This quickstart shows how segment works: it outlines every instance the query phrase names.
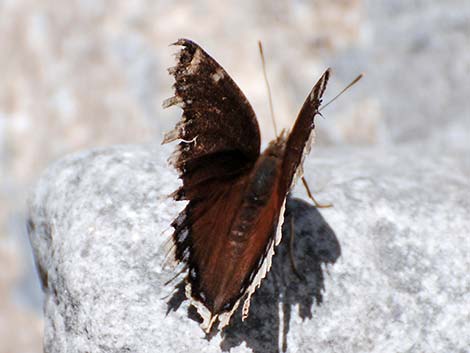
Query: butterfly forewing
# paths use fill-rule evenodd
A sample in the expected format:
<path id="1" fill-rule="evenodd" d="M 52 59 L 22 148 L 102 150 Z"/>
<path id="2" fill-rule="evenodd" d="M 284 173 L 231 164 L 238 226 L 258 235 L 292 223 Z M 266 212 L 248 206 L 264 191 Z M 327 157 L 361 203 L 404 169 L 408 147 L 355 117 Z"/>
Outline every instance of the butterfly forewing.
<path id="1" fill-rule="evenodd" d="M 301 171 L 303 159 L 310 149 L 314 135 L 314 118 L 319 112 L 319 108 L 321 104 L 323 95 L 330 75 L 331 70 L 328 68 L 316 83 L 307 97 L 300 111 L 292 129 L 287 139 L 283 160 L 282 169 L 282 180 L 281 187 L 286 188 L 280 192 L 287 193 L 295 181 L 295 175 L 299 170 Z"/>
<path id="2" fill-rule="evenodd" d="M 177 139 L 185 140 L 180 145 L 180 150 L 175 165 L 180 166 L 187 161 L 210 155 L 234 151 L 239 152 L 245 159 L 253 164 L 259 155 L 260 143 L 259 127 L 254 112 L 243 93 L 220 65 L 201 48 L 191 40 L 181 39 L 174 44 L 182 47 L 177 56 L 177 65 L 168 71 L 175 77 L 175 96 L 163 102 L 165 107 L 175 104 L 180 105 L 183 109 L 183 116 L 176 128 L 165 136 L 165 143 Z"/>

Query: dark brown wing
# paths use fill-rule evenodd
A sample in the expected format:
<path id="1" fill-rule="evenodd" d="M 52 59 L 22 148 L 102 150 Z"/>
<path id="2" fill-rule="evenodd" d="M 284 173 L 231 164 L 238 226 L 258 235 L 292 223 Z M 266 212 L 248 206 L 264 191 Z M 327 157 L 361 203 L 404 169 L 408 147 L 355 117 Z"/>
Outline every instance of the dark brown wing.
<path id="1" fill-rule="evenodd" d="M 220 65 L 196 44 L 186 39 L 181 39 L 175 44 L 183 47 L 179 53 L 177 66 L 169 70 L 175 78 L 175 96 L 165 102 L 164 106 L 179 104 L 183 110 L 183 117 L 174 130 L 165 136 L 164 143 L 178 139 L 182 139 L 173 155 L 172 162 L 179 172 L 184 185 L 174 195 L 177 200 L 185 199 L 191 201 L 172 224 L 175 229 L 173 239 L 176 246 L 175 253 L 176 259 L 186 264 L 189 269 L 187 295 L 194 299 L 193 303 L 203 317 L 205 327 L 209 329 L 218 312 L 229 310 L 229 306 L 233 306 L 233 300 L 224 308 L 220 307 L 222 283 L 227 277 L 221 266 L 226 255 L 223 250 L 226 246 L 227 238 L 237 210 L 242 203 L 248 177 L 259 156 L 260 142 L 259 128 L 252 108 L 241 91 Z"/>
<path id="2" fill-rule="evenodd" d="M 330 70 L 328 68 L 314 86 L 305 101 L 290 133 L 288 137 L 284 154 L 282 169 L 281 194 L 286 195 L 290 189 L 295 179 L 295 175 L 302 167 L 303 158 L 308 153 L 311 146 L 311 140 L 313 136 L 314 124 L 314 118 L 319 112 L 319 108 L 322 101 L 322 96 L 325 90 L 330 74 Z"/>
<path id="3" fill-rule="evenodd" d="M 241 174 L 251 168 L 259 156 L 260 144 L 260 137 L 258 124 L 253 110 L 243 93 L 220 65 L 196 44 L 188 39 L 180 39 L 175 44 L 183 47 L 177 55 L 177 65 L 168 71 L 175 77 L 175 96 L 164 102 L 164 108 L 176 104 L 180 105 L 183 110 L 182 118 L 174 130 L 166 134 L 163 144 L 178 139 L 184 140 L 179 145 L 172 158 L 172 162 L 180 172 L 183 180 L 183 185 L 179 195 L 179 199 L 192 199 L 194 195 L 189 195 L 194 188 L 213 179 Z"/>

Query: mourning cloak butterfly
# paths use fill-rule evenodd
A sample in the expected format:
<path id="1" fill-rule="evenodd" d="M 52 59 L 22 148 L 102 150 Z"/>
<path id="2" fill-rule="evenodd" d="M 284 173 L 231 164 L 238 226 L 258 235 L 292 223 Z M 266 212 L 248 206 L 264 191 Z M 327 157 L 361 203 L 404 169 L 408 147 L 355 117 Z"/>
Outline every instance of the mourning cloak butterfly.
<path id="1" fill-rule="evenodd" d="M 182 119 L 173 130 L 166 134 L 163 143 L 181 140 L 170 161 L 178 171 L 184 185 L 173 194 L 175 200 L 189 200 L 187 206 L 172 223 L 174 230 L 175 258 L 187 267 L 186 294 L 203 318 L 202 327 L 207 333 L 218 318 L 220 329 L 227 325 L 233 313 L 244 298 L 242 319 L 248 316 L 251 297 L 270 268 L 275 246 L 280 243 L 286 197 L 302 168 L 302 159 L 309 150 L 313 136 L 314 122 L 330 73 L 329 68 L 320 78 L 308 96 L 290 134 L 281 133 L 260 155 L 260 133 L 255 114 L 243 93 L 220 65 L 193 41 L 181 39 L 174 44 L 182 47 L 177 56 L 177 65 L 168 71 L 175 77 L 175 96 L 166 100 L 162 106 L 167 107 L 177 104 L 183 109 Z"/>

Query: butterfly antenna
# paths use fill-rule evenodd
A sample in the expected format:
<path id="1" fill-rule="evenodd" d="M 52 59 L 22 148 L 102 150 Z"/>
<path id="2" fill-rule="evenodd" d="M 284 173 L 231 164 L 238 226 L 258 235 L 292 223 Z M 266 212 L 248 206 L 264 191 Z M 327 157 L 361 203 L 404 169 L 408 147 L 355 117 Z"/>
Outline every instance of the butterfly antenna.
<path id="1" fill-rule="evenodd" d="M 333 98 L 328 102 L 321 107 L 321 109 L 319 109 L 319 112 L 323 110 L 324 109 L 338 98 L 350 88 L 358 82 L 364 75 L 364 73 L 362 73 L 359 75 L 349 84 L 339 93 Z"/>
<path id="2" fill-rule="evenodd" d="M 267 90 L 269 102 L 270 112 L 275 134 L 277 138 L 278 134 L 277 127 L 275 119 L 273 105 L 272 100 L 271 91 L 268 79 L 267 77 L 265 60 L 261 41 L 258 41 L 258 43 L 262 64 L 263 74 Z"/>

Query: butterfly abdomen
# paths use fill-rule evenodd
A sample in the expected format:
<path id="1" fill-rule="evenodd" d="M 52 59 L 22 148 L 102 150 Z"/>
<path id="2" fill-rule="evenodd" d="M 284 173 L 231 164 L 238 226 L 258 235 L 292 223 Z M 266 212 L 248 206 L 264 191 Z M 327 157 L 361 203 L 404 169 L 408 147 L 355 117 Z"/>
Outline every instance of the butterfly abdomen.
<path id="1" fill-rule="evenodd" d="M 271 205 L 279 179 L 279 174 L 281 163 L 279 158 L 263 154 L 259 159 L 248 178 L 246 189 L 242 203 L 231 229 L 230 236 L 231 240 L 240 241 L 244 241 L 252 235 L 251 229 L 255 227 L 265 208 L 270 206 L 275 207 L 275 205 Z"/>

